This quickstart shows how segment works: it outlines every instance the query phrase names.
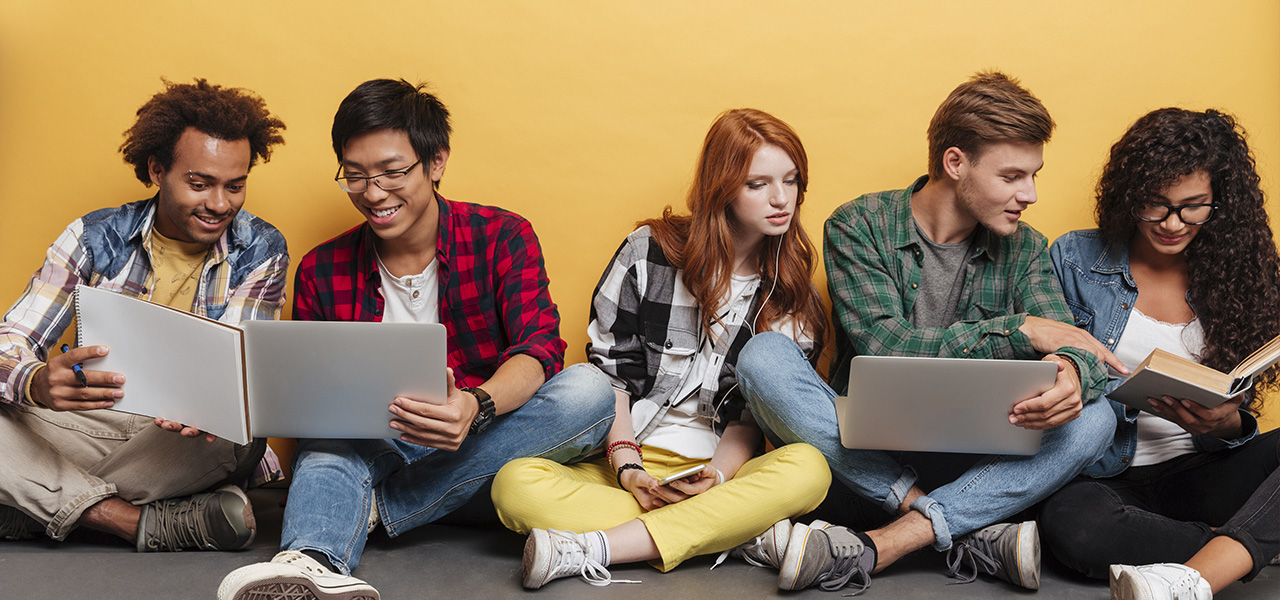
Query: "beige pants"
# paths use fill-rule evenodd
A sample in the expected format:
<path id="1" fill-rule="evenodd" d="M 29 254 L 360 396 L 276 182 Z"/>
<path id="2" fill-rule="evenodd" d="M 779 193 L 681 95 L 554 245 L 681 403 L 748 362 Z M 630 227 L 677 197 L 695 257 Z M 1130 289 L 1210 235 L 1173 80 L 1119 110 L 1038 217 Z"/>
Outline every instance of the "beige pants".
<path id="1" fill-rule="evenodd" d="M 226 479 L 243 460 L 252 460 L 253 445 L 240 446 L 221 439 L 209 443 L 201 436 L 190 439 L 154 426 L 151 418 L 110 411 L 64 412 L 0 404 L 0 443 L 4 457 L 0 461 L 0 504 L 17 508 L 44 526 L 48 537 L 61 541 L 74 528 L 83 512 L 106 497 L 117 496 L 136 505 L 201 492 Z"/>

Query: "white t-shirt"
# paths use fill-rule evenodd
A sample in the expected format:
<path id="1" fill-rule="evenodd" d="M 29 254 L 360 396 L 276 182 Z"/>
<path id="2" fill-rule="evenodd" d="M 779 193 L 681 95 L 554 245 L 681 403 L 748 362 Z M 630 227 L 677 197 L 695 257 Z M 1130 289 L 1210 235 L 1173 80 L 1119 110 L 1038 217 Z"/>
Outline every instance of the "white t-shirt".
<path id="1" fill-rule="evenodd" d="M 1190 323 L 1176 324 L 1161 322 L 1146 315 L 1134 308 L 1123 333 L 1113 353 L 1132 371 L 1156 348 L 1191 360 L 1203 347 L 1203 328 L 1198 319 L 1193 319 Z M 1140 466 L 1157 464 L 1181 455 L 1196 452 L 1191 434 L 1172 422 L 1146 412 L 1140 412 L 1137 421 L 1138 440 L 1132 466 Z"/>
<path id="2" fill-rule="evenodd" d="M 381 274 L 381 290 L 384 300 L 383 322 L 410 323 L 439 323 L 438 292 L 438 257 L 434 258 L 421 274 L 396 278 L 390 272 L 378 257 L 378 264 Z"/>
<path id="3" fill-rule="evenodd" d="M 711 459 L 720 438 L 715 434 L 710 418 L 697 415 L 698 402 L 697 394 L 704 385 L 715 388 L 715 381 L 719 376 L 718 361 L 713 360 L 714 339 L 704 334 L 697 354 L 679 389 L 673 397 L 680 400 L 667 410 L 651 433 L 643 441 L 644 445 L 665 449 L 691 459 Z M 756 315 L 748 314 L 759 280 L 759 275 L 745 277 L 734 275 L 731 279 L 728 306 L 721 308 L 721 321 L 730 327 Z M 712 328 L 714 334 L 722 339 L 729 335 L 725 326 L 713 323 Z"/>

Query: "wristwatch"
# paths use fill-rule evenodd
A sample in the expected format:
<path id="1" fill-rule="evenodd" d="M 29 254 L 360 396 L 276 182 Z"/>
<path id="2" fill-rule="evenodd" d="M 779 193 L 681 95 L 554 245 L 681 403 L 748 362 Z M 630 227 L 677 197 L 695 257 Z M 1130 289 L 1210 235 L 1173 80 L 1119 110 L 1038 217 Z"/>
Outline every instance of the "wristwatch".
<path id="1" fill-rule="evenodd" d="M 479 412 L 471 424 L 469 433 L 473 435 L 483 432 L 492 422 L 495 416 L 495 406 L 489 394 L 479 387 L 470 387 L 459 390 L 470 393 L 475 396 L 479 404 Z"/>

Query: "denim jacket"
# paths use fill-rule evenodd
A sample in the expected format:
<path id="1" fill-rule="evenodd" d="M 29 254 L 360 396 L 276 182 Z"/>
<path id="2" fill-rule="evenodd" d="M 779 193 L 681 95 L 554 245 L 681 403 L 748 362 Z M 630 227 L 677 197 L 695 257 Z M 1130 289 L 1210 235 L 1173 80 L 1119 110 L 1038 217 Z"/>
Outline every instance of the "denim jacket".
<path id="1" fill-rule="evenodd" d="M 1130 272 L 1127 243 L 1107 243 L 1099 229 L 1070 232 L 1057 239 L 1050 249 L 1051 260 L 1077 326 L 1087 330 L 1110 350 L 1114 350 L 1123 332 L 1138 295 L 1138 290 Z M 1109 477 L 1119 474 L 1129 466 L 1136 451 L 1138 411 L 1108 398 L 1117 418 L 1117 428 L 1113 443 L 1100 460 L 1083 471 L 1086 476 Z M 1193 445 L 1199 452 L 1209 452 L 1236 447 L 1252 439 L 1258 432 L 1257 421 L 1249 412 L 1241 409 L 1242 437 L 1226 441 L 1209 434 L 1192 436 Z M 1124 379 L 1110 379 L 1104 390 L 1104 397 L 1117 387 Z"/>

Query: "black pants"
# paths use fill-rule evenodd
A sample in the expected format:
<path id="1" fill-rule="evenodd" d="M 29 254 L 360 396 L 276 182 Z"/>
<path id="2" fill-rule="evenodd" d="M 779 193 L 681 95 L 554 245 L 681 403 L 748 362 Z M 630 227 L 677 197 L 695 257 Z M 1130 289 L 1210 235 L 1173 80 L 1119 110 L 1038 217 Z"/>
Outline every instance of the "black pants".
<path id="1" fill-rule="evenodd" d="M 1249 581 L 1280 552 L 1278 536 L 1280 529 L 1280 487 L 1277 470 L 1280 454 L 1280 430 L 1274 430 L 1236 448 L 1219 452 L 1182 455 L 1158 464 L 1130 468 L 1115 477 L 1100 479 L 1079 477 L 1044 502 L 1039 523 L 1043 542 L 1062 563 L 1092 578 L 1107 578 L 1110 564 L 1184 563 L 1216 535 L 1226 535 L 1240 542 L 1252 556 L 1253 568 L 1242 581 Z"/>

